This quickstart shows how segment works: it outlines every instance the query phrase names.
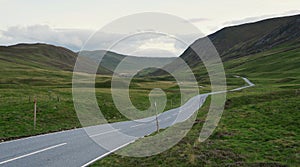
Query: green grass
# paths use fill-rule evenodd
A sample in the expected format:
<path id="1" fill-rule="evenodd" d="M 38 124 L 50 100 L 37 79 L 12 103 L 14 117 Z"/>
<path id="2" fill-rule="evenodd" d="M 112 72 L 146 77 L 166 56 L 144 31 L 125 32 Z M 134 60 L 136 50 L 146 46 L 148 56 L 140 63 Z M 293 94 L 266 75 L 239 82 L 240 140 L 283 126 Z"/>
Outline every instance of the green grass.
<path id="1" fill-rule="evenodd" d="M 202 143 L 198 142 L 199 133 L 203 125 L 208 109 L 209 99 L 205 104 L 198 112 L 197 120 L 188 134 L 178 144 L 162 153 L 154 156 L 141 158 L 125 157 L 114 154 L 110 155 L 103 159 L 96 162 L 90 166 L 188 166 L 298 166 L 300 163 L 300 125 L 299 121 L 300 117 L 300 70 L 299 66 L 300 60 L 300 49 L 295 48 L 287 51 L 280 47 L 270 51 L 225 62 L 225 67 L 227 75 L 229 87 L 234 87 L 243 83 L 242 79 L 236 80 L 231 76 L 236 75 L 245 76 L 255 83 L 255 87 L 248 88 L 241 91 L 228 93 L 225 109 L 221 120 L 217 128 L 209 139 Z M 203 67 L 196 67 L 195 72 Z M 203 74 L 201 70 L 199 74 Z M 141 139 L 141 142 L 146 139 Z"/>
<path id="2" fill-rule="evenodd" d="M 0 111 L 1 115 L 0 120 L 0 140 L 3 141 L 28 136 L 57 131 L 82 127 L 75 112 L 72 96 L 72 73 L 59 70 L 47 69 L 43 69 L 30 66 L 21 65 L 16 63 L 10 63 L 0 60 L 1 69 L 0 74 Z M 132 102 L 137 109 L 144 110 L 151 106 L 148 95 L 153 88 L 160 87 L 165 91 L 168 97 L 167 106 L 165 110 L 180 106 L 180 96 L 177 84 L 173 81 L 158 81 L 149 79 L 135 78 L 130 85 L 130 94 Z M 109 122 L 115 122 L 129 120 L 119 112 L 113 102 L 110 89 L 111 81 L 111 76 L 102 75 L 98 75 L 95 83 L 97 100 L 102 113 Z M 35 96 L 38 100 L 37 109 L 37 125 L 35 130 L 33 127 L 33 102 Z"/>
<path id="3" fill-rule="evenodd" d="M 197 140 L 208 110 L 209 99 L 199 111 L 195 124 L 185 138 L 172 148 L 158 155 L 142 158 L 123 157 L 116 155 L 110 155 L 92 165 L 93 166 L 143 166 L 281 166 L 296 166 L 300 164 L 300 149 L 299 145 L 300 135 L 299 131 L 300 81 L 300 51 L 297 47 L 289 48 L 285 46 L 261 53 L 225 62 L 228 89 L 239 87 L 245 84 L 242 79 L 233 77 L 233 75 L 247 76 L 256 86 L 241 91 L 228 93 L 226 105 L 222 118 L 217 128 L 209 139 L 202 143 Z M 73 105 L 71 89 L 72 73 L 50 68 L 42 68 L 0 60 L 0 92 L 0 140 L 8 140 L 28 136 L 56 131 L 81 127 L 76 115 Z M 172 78 L 135 78 L 130 86 L 133 105 L 140 109 L 145 109 L 150 106 L 148 95 L 152 88 L 160 87 L 165 91 L 168 97 L 166 110 L 180 105 L 179 101 L 180 97 L 178 87 Z M 98 75 L 96 82 L 96 95 L 101 110 L 109 122 L 128 120 L 119 113 L 113 103 L 110 90 L 110 76 Z M 208 92 L 210 88 L 208 79 L 203 71 L 203 67 L 199 66 L 194 69 L 200 85 L 205 87 L 200 89 L 200 93 Z M 38 98 L 37 128 L 33 130 L 33 96 Z"/>
<path id="4" fill-rule="evenodd" d="M 111 155 L 95 163 L 91 166 L 118 166 L 122 163 L 122 166 L 131 166 L 135 165 L 148 166 L 243 166 L 257 166 L 261 165 L 270 166 L 277 166 L 281 165 L 296 166 L 300 164 L 300 146 L 299 142 L 300 138 L 299 122 L 300 114 L 298 111 L 300 110 L 300 94 L 293 90 L 282 88 L 278 85 L 272 88 L 262 84 L 239 92 L 229 93 L 226 108 L 219 124 L 213 135 L 209 139 L 202 143 L 198 142 L 199 133 L 208 108 L 208 102 L 199 112 L 197 119 L 201 123 L 195 123 L 192 129 L 182 141 L 170 149 L 158 155 L 142 158 L 124 157 L 117 155 Z M 265 82 L 263 79 L 259 82 Z"/>

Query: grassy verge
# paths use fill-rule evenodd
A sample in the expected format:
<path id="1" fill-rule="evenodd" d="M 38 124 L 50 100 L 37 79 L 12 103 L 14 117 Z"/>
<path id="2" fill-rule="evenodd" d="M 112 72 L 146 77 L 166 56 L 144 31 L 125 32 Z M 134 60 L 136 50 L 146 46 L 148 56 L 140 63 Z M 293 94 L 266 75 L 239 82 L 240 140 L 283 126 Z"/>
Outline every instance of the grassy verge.
<path id="1" fill-rule="evenodd" d="M 3 69 L 0 73 L 2 77 L 0 80 L 0 111 L 1 115 L 0 122 L 0 141 L 12 140 L 17 138 L 52 132 L 82 127 L 75 112 L 72 96 L 72 73 L 68 72 L 42 69 L 31 67 L 26 67 L 16 64 L 4 64 Z M 180 96 L 177 83 L 173 81 L 161 81 L 137 78 L 133 80 L 130 86 L 130 94 L 133 105 L 140 110 L 146 110 L 150 105 L 148 93 L 154 88 L 159 87 L 165 91 L 168 99 L 165 110 L 180 106 Z M 116 122 L 128 120 L 126 117 L 119 113 L 113 102 L 111 95 L 110 84 L 111 76 L 98 75 L 95 83 L 97 100 L 101 111 L 109 122 Z M 35 130 L 33 127 L 33 99 L 37 97 L 37 125 Z M 209 87 L 207 86 L 200 91 L 209 91 Z"/>
<path id="2" fill-rule="evenodd" d="M 248 77 L 256 86 L 236 92 L 231 92 L 227 94 L 227 100 L 224 113 L 217 128 L 209 139 L 202 143 L 198 142 L 199 133 L 203 125 L 208 109 L 209 100 L 199 111 L 196 122 L 188 134 L 176 145 L 163 153 L 149 157 L 139 158 L 129 157 L 125 157 L 114 154 L 110 155 L 103 159 L 96 162 L 91 166 L 165 166 L 298 166 L 300 163 L 300 125 L 299 121 L 300 117 L 300 73 L 298 63 L 300 62 L 299 49 L 295 49 L 284 52 L 279 51 L 283 48 L 279 48 L 272 51 L 238 59 L 229 62 L 225 62 L 225 66 L 228 77 L 235 74 Z M 240 81 L 233 80 L 229 81 L 230 85 L 240 84 Z"/>
<path id="3" fill-rule="evenodd" d="M 207 113 L 209 101 L 200 110 L 195 123 L 192 129 L 183 140 L 170 149 L 158 155 L 142 158 L 123 157 L 116 155 L 110 155 L 92 165 L 95 166 L 131 166 L 135 165 L 152 166 L 220 166 L 296 166 L 300 164 L 299 129 L 299 99 L 300 92 L 299 49 L 289 50 L 283 53 L 279 49 L 268 52 L 233 60 L 224 64 L 227 74 L 228 90 L 244 85 L 244 81 L 233 77 L 233 75 L 247 76 L 256 86 L 237 92 L 232 92 L 228 94 L 225 111 L 219 125 L 212 136 L 203 143 L 199 143 L 197 139 Z M 71 80 L 72 74 L 68 72 L 50 70 L 44 70 L 32 67 L 26 67 L 19 65 L 0 62 L 2 69 L 0 83 L 0 111 L 1 115 L 0 122 L 0 139 L 5 140 L 62 130 L 81 127 L 74 110 L 71 91 Z M 149 107 L 148 95 L 151 89 L 158 86 L 165 90 L 169 100 L 166 109 L 174 108 L 180 105 L 179 101 L 178 86 L 173 80 L 158 81 L 138 78 L 132 83 L 130 92 L 133 104 L 140 109 L 145 109 Z M 96 96 L 103 113 L 110 123 L 127 119 L 116 110 L 111 97 L 109 76 L 98 76 L 96 84 Z M 38 98 L 37 128 L 33 130 L 33 96 Z M 204 86 L 200 92 L 206 92 L 210 90 L 207 79 L 201 78 L 199 85 Z"/>
<path id="4" fill-rule="evenodd" d="M 299 109 L 300 111 L 300 94 L 297 89 L 281 88 L 285 84 L 280 84 L 272 83 L 273 87 L 269 85 L 270 80 L 259 79 L 255 79 L 259 84 L 255 87 L 250 88 L 242 91 L 229 93 L 225 111 L 219 124 L 213 135 L 209 139 L 202 143 L 198 142 L 199 133 L 205 119 L 205 115 L 208 109 L 208 101 L 203 108 L 199 110 L 197 120 L 192 129 L 182 141 L 170 149 L 158 155 L 142 158 L 124 157 L 117 155 L 111 155 L 95 163 L 91 166 L 131 166 L 135 165 L 148 166 L 239 166 L 282 166 L 286 165 L 297 166 L 300 162 L 300 145 L 298 141 L 300 140 L 299 122 L 300 116 Z"/>

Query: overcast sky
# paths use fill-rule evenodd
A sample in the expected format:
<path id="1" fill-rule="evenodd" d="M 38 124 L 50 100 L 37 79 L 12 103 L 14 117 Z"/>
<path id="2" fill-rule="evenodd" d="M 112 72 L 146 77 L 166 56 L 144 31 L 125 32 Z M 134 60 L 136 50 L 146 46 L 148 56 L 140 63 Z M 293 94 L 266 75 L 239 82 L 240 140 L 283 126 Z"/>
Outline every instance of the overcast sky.
<path id="1" fill-rule="evenodd" d="M 103 26 L 120 17 L 142 12 L 160 12 L 175 15 L 187 20 L 198 28 L 207 35 L 227 26 L 251 22 L 273 17 L 300 14 L 300 0 L 211 0 L 206 1 L 202 0 L 186 0 L 182 1 L 170 0 L 112 0 L 107 1 L 95 0 L 40 0 L 0 0 L 0 45 L 9 45 L 24 42 L 32 43 L 37 42 L 43 42 L 63 46 L 76 51 L 80 50 L 85 42 L 91 34 Z M 180 48 L 172 54 L 179 54 L 184 48 Z M 164 47 L 169 46 L 169 44 L 165 44 Z M 164 42 L 164 38 L 159 38 Z M 155 44 L 159 43 L 156 39 Z"/>

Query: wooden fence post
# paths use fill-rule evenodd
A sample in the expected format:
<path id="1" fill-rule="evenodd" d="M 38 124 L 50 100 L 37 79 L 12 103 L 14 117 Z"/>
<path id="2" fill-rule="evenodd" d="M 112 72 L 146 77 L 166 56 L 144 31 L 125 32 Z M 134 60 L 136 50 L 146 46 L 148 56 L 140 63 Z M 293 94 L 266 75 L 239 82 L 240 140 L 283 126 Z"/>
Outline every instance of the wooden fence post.
<path id="1" fill-rule="evenodd" d="M 34 130 L 36 127 L 36 114 L 37 110 L 36 112 L 37 108 L 37 99 L 35 96 L 34 101 Z"/>

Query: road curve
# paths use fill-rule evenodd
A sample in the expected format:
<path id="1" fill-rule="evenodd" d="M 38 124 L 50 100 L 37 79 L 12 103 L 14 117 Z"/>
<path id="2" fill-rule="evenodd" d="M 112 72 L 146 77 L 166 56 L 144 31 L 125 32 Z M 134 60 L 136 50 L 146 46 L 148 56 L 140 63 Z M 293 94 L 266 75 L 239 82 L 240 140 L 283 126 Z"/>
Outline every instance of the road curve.
<path id="1" fill-rule="evenodd" d="M 156 122 L 153 116 L 139 120 L 120 122 L 89 127 L 89 137 L 83 128 L 35 136 L 0 143 L 0 166 L 9 166 L 13 167 L 24 166 L 28 166 L 32 167 L 37 166 L 47 166 L 51 167 L 62 166 L 86 166 L 127 145 L 142 137 L 150 134 L 156 131 Z M 225 92 L 211 92 L 213 93 L 202 94 L 195 96 L 182 106 L 159 114 L 158 119 L 160 128 L 166 128 L 171 126 L 176 123 L 185 121 L 187 119 L 202 106 L 208 96 L 212 94 L 223 93 Z M 241 77 L 248 85 L 229 91 L 238 91 L 255 85 L 246 78 Z M 110 147 L 109 150 L 102 148 L 94 142 L 94 140 Z M 132 137 L 122 138 L 121 132 L 127 134 Z"/>

